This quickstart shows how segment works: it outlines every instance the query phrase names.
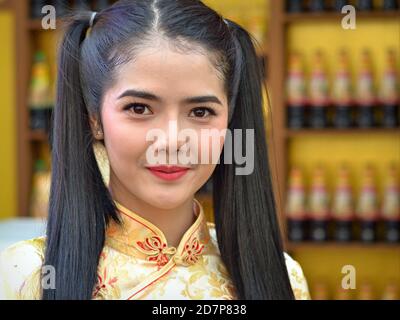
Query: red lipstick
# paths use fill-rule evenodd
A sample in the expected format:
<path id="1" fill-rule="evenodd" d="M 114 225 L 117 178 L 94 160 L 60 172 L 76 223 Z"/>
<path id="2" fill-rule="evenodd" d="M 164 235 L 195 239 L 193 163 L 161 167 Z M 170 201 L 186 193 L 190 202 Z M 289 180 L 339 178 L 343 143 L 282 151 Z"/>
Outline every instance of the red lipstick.
<path id="1" fill-rule="evenodd" d="M 151 173 L 160 178 L 164 180 L 170 181 L 179 179 L 183 176 L 188 172 L 189 168 L 185 167 L 173 166 L 154 166 L 152 167 L 147 167 L 147 168 Z"/>

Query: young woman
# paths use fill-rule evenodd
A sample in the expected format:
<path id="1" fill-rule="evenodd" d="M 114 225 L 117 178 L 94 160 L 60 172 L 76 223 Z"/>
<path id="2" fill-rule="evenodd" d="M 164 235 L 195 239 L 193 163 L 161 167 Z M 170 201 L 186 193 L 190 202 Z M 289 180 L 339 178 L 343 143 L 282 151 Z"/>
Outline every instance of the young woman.
<path id="1" fill-rule="evenodd" d="M 277 220 L 263 119 L 263 80 L 253 41 L 248 32 L 233 21 L 226 20 L 199 0 L 124 0 L 98 13 L 86 12 L 76 14 L 67 28 L 60 48 L 57 95 L 52 136 L 52 183 L 46 236 L 18 243 L 5 250 L 1 258 L 2 295 L 6 298 L 23 299 L 309 299 L 307 284 L 299 264 L 283 251 Z M 205 129 L 227 132 L 253 130 L 253 141 L 231 135 L 234 148 L 254 144 L 251 173 L 238 175 L 238 160 L 227 161 L 227 136 L 223 135 L 211 148 L 205 139 L 192 139 L 171 143 L 177 132 L 188 128 L 198 135 Z M 217 151 L 219 161 L 152 164 L 149 149 L 156 155 L 167 154 L 170 158 L 184 151 L 200 156 L 208 151 Z M 195 193 L 212 178 L 215 225 L 206 221 L 202 206 L 195 198 Z M 93 148 L 95 143 L 103 143 L 110 168 L 109 182 L 104 182 Z M 153 128 L 168 133 L 149 142 L 147 135 Z"/>

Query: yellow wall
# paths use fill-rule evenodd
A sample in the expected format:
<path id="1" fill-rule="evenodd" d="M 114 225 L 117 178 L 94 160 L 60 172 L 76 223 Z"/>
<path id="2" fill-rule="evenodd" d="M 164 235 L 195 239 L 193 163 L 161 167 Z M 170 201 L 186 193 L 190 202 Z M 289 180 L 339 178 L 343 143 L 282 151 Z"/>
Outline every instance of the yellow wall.
<path id="1" fill-rule="evenodd" d="M 0 218 L 5 218 L 17 215 L 16 185 L 17 181 L 16 168 L 16 127 L 15 112 L 16 108 L 15 93 L 15 53 L 14 18 L 11 12 L 2 11 L 0 15 L 1 45 L 0 56 L 0 108 L 1 112 L 0 123 L 0 194 Z"/>

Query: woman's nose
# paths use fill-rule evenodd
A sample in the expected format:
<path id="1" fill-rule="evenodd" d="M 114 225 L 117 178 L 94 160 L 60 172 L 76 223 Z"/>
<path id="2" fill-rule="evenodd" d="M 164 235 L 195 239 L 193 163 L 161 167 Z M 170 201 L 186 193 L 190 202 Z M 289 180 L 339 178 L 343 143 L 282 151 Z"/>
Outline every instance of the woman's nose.
<path id="1" fill-rule="evenodd" d="M 161 129 L 160 136 L 158 136 L 156 141 L 154 142 L 153 147 L 159 152 L 164 152 L 174 154 L 178 153 L 181 148 L 188 142 L 186 137 L 180 136 L 180 131 L 182 127 L 177 120 L 168 120 L 165 125 L 163 125 Z"/>

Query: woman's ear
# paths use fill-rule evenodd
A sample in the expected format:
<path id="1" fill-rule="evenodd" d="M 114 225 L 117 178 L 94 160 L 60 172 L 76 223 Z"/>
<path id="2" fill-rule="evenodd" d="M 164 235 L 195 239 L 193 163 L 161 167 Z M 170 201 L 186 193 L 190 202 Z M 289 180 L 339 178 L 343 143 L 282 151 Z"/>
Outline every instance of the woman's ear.
<path id="1" fill-rule="evenodd" d="M 104 138 L 104 136 L 103 131 L 101 127 L 100 122 L 96 116 L 90 116 L 89 118 L 91 130 L 93 135 L 96 140 L 103 140 Z"/>

